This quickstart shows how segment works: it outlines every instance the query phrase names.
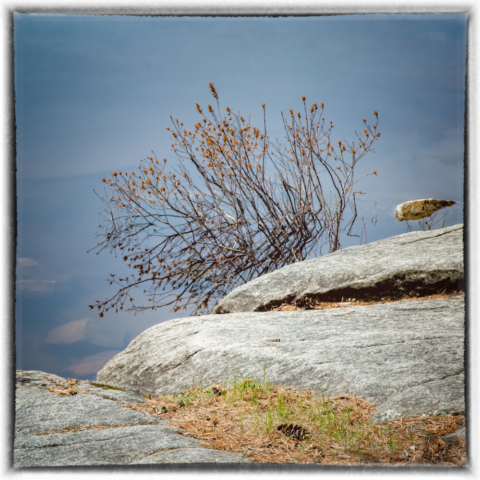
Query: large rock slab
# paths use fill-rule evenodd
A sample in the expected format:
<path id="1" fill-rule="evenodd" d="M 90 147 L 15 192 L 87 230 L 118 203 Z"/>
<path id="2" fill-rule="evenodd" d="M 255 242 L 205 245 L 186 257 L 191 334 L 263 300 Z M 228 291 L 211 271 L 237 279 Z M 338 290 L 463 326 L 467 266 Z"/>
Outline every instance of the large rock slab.
<path id="1" fill-rule="evenodd" d="M 216 314 L 264 311 L 281 304 L 297 302 L 308 297 L 320 301 L 341 301 L 342 297 L 347 298 L 378 300 L 385 296 L 399 298 L 412 291 L 422 295 L 437 293 L 442 290 L 455 291 L 464 289 L 463 232 L 463 224 L 432 231 L 412 232 L 360 246 L 349 247 L 321 257 L 306 261 L 292 264 L 260 277 L 237 288 L 219 302 L 212 313 Z"/>
<path id="2" fill-rule="evenodd" d="M 430 301 L 410 301 L 326 310 L 260 312 L 202 316 L 171 320 L 151 327 L 134 339 L 124 351 L 116 355 L 97 375 L 98 381 L 126 387 L 149 390 L 156 394 L 177 393 L 199 382 L 206 385 L 227 379 L 251 376 L 262 379 L 266 370 L 267 379 L 274 383 L 335 395 L 339 393 L 354 393 L 378 405 L 375 421 L 380 422 L 400 416 L 464 411 L 464 295 Z"/>
<path id="3" fill-rule="evenodd" d="M 212 450 L 207 451 L 200 442 L 182 435 L 182 430 L 169 426 L 168 421 L 125 407 L 124 403 L 133 404 L 145 401 L 145 397 L 134 393 L 96 387 L 84 381 L 78 384 L 79 391 L 73 395 L 61 395 L 47 390 L 62 388 L 53 382 L 68 384 L 66 379 L 43 372 L 17 370 L 14 457 L 14 468 L 29 467 L 107 465 L 124 465 L 134 463 L 189 463 L 193 461 L 203 463 L 234 462 L 243 463 L 249 461 L 240 456 Z"/>

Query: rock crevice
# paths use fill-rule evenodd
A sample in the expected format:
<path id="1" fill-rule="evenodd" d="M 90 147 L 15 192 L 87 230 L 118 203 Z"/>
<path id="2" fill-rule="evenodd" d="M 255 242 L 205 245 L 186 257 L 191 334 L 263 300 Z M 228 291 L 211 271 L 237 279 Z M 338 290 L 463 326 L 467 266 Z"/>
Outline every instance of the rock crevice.
<path id="1" fill-rule="evenodd" d="M 260 277 L 235 289 L 216 306 L 212 313 L 219 314 L 261 311 L 267 311 L 280 305 L 310 300 L 315 302 L 326 301 L 342 301 L 342 297 L 369 300 L 379 300 L 383 297 L 400 298 L 411 292 L 423 296 L 443 291 L 448 292 L 462 291 L 464 286 L 463 237 L 463 224 L 436 231 L 412 232 L 362 246 L 351 247 L 311 260 L 292 264 Z M 422 240 L 421 244 L 415 243 Z"/>

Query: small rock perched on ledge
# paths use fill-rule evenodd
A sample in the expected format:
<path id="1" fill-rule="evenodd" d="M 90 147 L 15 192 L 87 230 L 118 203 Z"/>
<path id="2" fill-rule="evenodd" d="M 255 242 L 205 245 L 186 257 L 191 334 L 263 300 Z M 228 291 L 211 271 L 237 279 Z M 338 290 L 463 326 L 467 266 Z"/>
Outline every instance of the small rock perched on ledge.
<path id="1" fill-rule="evenodd" d="M 396 217 L 398 221 L 418 220 L 430 216 L 437 211 L 446 207 L 452 206 L 457 202 L 450 200 L 423 199 L 421 200 L 415 200 L 406 202 L 397 206 L 396 209 Z"/>

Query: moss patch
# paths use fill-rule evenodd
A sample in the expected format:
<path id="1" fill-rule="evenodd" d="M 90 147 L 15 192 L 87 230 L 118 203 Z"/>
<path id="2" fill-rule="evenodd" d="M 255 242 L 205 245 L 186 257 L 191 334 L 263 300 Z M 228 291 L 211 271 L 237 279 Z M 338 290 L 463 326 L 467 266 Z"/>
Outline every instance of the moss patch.
<path id="1" fill-rule="evenodd" d="M 98 383 L 92 382 L 90 384 L 96 387 L 102 388 L 105 389 L 112 389 L 116 390 L 125 391 L 125 389 L 120 387 L 113 386 L 111 385 Z"/>

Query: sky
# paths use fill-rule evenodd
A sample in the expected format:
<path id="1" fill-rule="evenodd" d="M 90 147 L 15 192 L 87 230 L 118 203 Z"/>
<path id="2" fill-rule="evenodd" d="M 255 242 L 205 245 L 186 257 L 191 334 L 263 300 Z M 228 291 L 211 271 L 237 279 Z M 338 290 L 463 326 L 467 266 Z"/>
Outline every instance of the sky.
<path id="1" fill-rule="evenodd" d="M 407 232 L 407 225 L 395 219 L 395 205 L 414 199 L 433 198 L 457 201 L 448 211 L 445 227 L 464 222 L 464 135 L 467 14 L 385 15 L 346 15 L 299 17 L 170 17 L 14 14 L 14 91 L 15 95 L 17 219 L 15 332 L 17 369 L 40 370 L 66 377 L 94 380 L 98 371 L 142 331 L 158 323 L 183 316 L 185 312 L 172 313 L 169 307 L 142 314 L 109 312 L 101 319 L 88 306 L 115 293 L 108 281 L 110 274 L 126 274 L 124 262 L 108 253 L 87 252 L 95 246 L 102 203 L 93 191 L 103 194 L 101 179 L 118 170 L 133 170 L 143 158 L 154 154 L 175 160 L 167 130 L 172 115 L 191 127 L 200 119 L 194 105 L 213 103 L 208 86 L 213 81 L 223 105 L 252 118 L 252 124 L 262 125 L 262 103 L 266 103 L 269 134 L 282 136 L 281 113 L 302 108 L 302 95 L 310 102 L 325 103 L 325 118 L 335 124 L 334 138 L 354 139 L 354 130 L 362 129 L 362 121 L 378 110 L 381 138 L 375 145 L 375 153 L 370 153 L 358 163 L 359 173 L 379 172 L 362 180 L 358 187 L 366 192 L 359 210 L 366 218 L 368 243 Z M 345 240 L 344 246 L 358 245 L 358 241 Z"/>

